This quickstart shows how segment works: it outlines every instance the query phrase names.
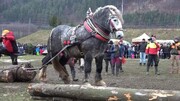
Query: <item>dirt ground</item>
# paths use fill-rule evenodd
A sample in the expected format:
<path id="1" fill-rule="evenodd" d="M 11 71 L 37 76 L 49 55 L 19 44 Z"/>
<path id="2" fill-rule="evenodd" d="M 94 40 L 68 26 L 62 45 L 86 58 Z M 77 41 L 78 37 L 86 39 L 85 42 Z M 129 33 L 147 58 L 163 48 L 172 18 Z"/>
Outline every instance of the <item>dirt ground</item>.
<path id="1" fill-rule="evenodd" d="M 159 68 L 161 75 L 156 75 L 154 74 L 154 70 L 153 66 L 150 70 L 150 74 L 146 76 L 146 66 L 139 66 L 139 59 L 127 59 L 127 63 L 123 65 L 123 70 L 125 71 L 118 76 L 113 76 L 111 73 L 110 66 L 109 68 L 109 72 L 107 75 L 105 72 L 105 67 L 102 72 L 102 76 L 104 80 L 107 84 L 107 86 L 116 87 L 130 88 L 137 89 L 152 89 L 171 90 L 175 90 L 180 91 L 180 85 L 179 87 L 180 81 L 180 74 L 171 74 L 169 73 L 170 61 L 169 59 L 161 59 L 159 64 Z M 0 101 L 33 101 L 27 91 L 27 88 L 30 83 L 30 82 L 26 83 L 18 82 L 14 82 L 16 83 L 0 83 Z M 59 84 L 63 84 L 63 82 L 58 77 L 58 76 L 57 72 L 53 69 L 51 65 L 50 64 L 48 70 L 47 75 L 48 79 L 47 83 Z M 80 79 L 76 82 L 72 82 L 72 84 L 82 84 L 84 73 L 79 71 L 78 68 L 78 64 L 76 64 L 76 70 L 77 78 Z M 36 57 L 35 61 L 31 61 L 32 65 L 36 68 L 40 67 L 41 62 L 40 62 L 42 57 L 38 57 L 38 60 Z M 91 75 L 90 82 L 93 86 L 94 82 L 95 66 L 94 61 L 93 60 L 92 74 L 91 72 Z M 1 68 L 9 67 L 10 63 L 4 63 L 1 62 Z M 39 82 L 37 78 L 38 74 L 35 79 L 31 83 L 39 83 Z M 70 69 L 67 65 L 67 70 L 68 70 L 70 74 Z"/>

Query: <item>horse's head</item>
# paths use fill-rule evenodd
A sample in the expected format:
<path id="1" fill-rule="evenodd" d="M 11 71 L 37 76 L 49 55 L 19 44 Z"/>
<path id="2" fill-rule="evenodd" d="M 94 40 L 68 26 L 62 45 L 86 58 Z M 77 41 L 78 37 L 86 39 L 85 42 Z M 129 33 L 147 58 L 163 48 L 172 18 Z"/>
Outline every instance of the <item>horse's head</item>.
<path id="1" fill-rule="evenodd" d="M 123 31 L 122 24 L 124 23 L 121 12 L 114 6 L 112 5 L 106 5 L 108 6 L 100 7 L 97 9 L 96 10 L 93 14 L 93 17 L 92 15 L 94 23 L 98 25 L 96 26 L 99 26 L 101 29 L 102 30 L 107 34 L 115 34 L 115 37 L 118 38 L 122 38 L 124 36 Z"/>

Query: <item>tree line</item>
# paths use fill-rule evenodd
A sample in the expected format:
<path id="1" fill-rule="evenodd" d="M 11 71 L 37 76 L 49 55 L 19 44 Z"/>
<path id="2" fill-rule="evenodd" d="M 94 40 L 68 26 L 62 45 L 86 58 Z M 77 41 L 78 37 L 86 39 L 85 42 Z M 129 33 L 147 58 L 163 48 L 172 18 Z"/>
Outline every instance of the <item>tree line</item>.
<path id="1" fill-rule="evenodd" d="M 121 0 L 0 0 L 0 23 L 8 22 L 12 22 L 29 23 L 30 20 L 32 22 L 30 23 L 39 24 L 48 24 L 52 26 L 63 23 L 69 24 L 73 25 L 78 24 L 83 21 L 86 15 L 86 11 L 87 11 L 89 7 L 91 7 L 93 11 L 100 6 L 102 6 L 110 4 L 117 6 L 117 8 L 121 10 Z M 173 13 L 156 11 L 152 11 L 140 13 L 137 10 L 137 12 L 129 14 L 130 13 L 126 13 L 123 15 L 125 22 L 125 26 L 130 27 L 137 27 L 135 26 L 144 27 L 154 27 L 152 26 L 158 27 L 156 26 L 163 27 L 179 27 L 180 25 L 180 14 L 178 13 Z"/>

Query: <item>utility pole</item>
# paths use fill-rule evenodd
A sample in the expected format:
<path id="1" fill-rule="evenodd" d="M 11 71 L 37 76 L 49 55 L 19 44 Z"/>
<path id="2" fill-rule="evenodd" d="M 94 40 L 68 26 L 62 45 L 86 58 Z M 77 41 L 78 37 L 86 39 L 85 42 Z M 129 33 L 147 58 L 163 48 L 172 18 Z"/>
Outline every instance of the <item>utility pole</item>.
<path id="1" fill-rule="evenodd" d="M 123 11 L 124 13 L 123 9 L 124 11 L 123 7 L 124 9 L 124 3 L 123 5 L 124 1 L 125 0 L 122 0 L 121 7 L 121 11 L 123 16 Z"/>
<path id="2" fill-rule="evenodd" d="M 28 27 L 28 34 L 30 34 L 30 28 L 31 22 L 31 18 L 29 18 Z"/>

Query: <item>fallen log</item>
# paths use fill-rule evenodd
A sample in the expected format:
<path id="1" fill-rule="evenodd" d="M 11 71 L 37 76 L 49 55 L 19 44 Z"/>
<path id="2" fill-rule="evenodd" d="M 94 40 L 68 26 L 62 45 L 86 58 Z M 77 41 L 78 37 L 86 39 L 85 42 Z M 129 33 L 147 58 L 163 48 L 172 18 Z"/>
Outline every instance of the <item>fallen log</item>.
<path id="1" fill-rule="evenodd" d="M 93 101 L 180 101 L 180 91 L 162 90 L 144 89 L 134 89 L 126 88 L 108 87 L 93 86 L 87 85 L 74 85 L 56 84 L 47 84 L 41 83 L 39 84 L 30 84 L 28 87 L 28 91 L 32 98 L 37 98 L 42 100 L 45 99 L 49 98 L 53 99 L 56 98 L 67 98 L 75 100 L 80 100 L 84 101 L 88 100 Z"/>
<path id="2" fill-rule="evenodd" d="M 36 72 L 36 71 L 30 69 L 35 68 L 30 64 L 32 63 L 24 63 L 26 64 L 17 65 L 13 65 L 5 69 L 1 69 L 0 72 L 0 82 L 16 82 L 14 81 L 23 82 L 27 82 L 33 80 L 37 73 Z"/>

